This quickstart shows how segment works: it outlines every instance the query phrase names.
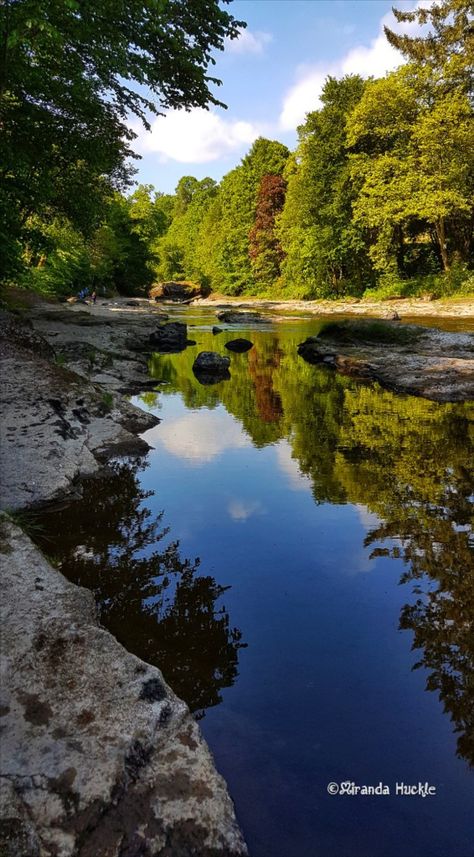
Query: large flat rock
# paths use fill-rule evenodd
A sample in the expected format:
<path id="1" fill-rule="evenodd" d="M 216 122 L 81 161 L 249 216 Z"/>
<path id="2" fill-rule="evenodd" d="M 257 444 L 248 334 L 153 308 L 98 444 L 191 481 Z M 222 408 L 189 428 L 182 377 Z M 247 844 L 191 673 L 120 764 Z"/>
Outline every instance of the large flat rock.
<path id="1" fill-rule="evenodd" d="M 130 654 L 97 622 L 92 594 L 70 583 L 52 566 L 18 527 L 4 516 L 0 520 L 1 611 L 4 640 L 1 663 L 1 751 L 2 755 L 0 852 L 3 857 L 159 857 L 231 857 L 247 853 L 223 779 L 216 772 L 211 755 L 190 712 L 165 683 L 161 672 Z"/>

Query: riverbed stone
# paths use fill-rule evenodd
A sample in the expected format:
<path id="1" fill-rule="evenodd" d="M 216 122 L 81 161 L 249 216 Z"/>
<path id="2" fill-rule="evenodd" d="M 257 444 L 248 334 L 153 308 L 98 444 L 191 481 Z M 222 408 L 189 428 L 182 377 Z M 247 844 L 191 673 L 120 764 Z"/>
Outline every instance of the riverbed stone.
<path id="1" fill-rule="evenodd" d="M 176 353 L 185 349 L 187 345 L 187 325 L 180 322 L 170 322 L 160 326 L 149 335 L 149 343 L 154 350 L 164 353 Z"/>
<path id="2" fill-rule="evenodd" d="M 230 363 L 230 358 L 215 352 L 200 352 L 197 356 L 193 364 L 193 371 L 200 373 L 204 373 L 209 372 L 214 373 L 225 372 L 229 369 Z"/>
<path id="3" fill-rule="evenodd" d="M 197 356 L 192 367 L 194 375 L 201 384 L 206 385 L 210 385 L 218 383 L 224 380 L 229 380 L 231 376 L 229 370 L 230 362 L 230 358 L 219 354 L 215 352 L 200 352 Z"/>
<path id="4" fill-rule="evenodd" d="M 92 593 L 69 582 L 44 557 L 25 534 L 6 516 L 0 518 L 1 611 L 3 632 L 10 643 L 2 650 L 1 674 L 2 774 L 0 853 L 9 857 L 118 857 L 125 855 L 189 857 L 187 855 L 239 857 L 247 852 L 224 781 L 216 771 L 210 753 L 186 705 L 175 696 L 158 669 L 129 654 L 98 622 Z"/>

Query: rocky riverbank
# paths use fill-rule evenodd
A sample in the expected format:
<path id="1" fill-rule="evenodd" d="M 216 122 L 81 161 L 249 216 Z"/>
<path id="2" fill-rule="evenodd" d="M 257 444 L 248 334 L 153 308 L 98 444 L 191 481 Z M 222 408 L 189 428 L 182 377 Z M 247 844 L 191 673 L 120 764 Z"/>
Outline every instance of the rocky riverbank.
<path id="1" fill-rule="evenodd" d="M 384 301 L 372 301 L 357 299 L 335 300 L 274 300 L 255 298 L 235 298 L 218 294 L 192 300 L 194 306 L 225 307 L 240 309 L 256 310 L 260 309 L 272 313 L 300 313 L 306 315 L 329 316 L 349 316 L 383 318 L 391 318 L 395 315 L 406 320 L 419 317 L 472 320 L 474 330 L 474 299 L 470 298 L 453 299 L 409 298 L 401 298 Z"/>
<path id="2" fill-rule="evenodd" d="M 247 853 L 223 779 L 216 772 L 207 747 L 186 705 L 175 697 L 159 671 L 125 651 L 97 622 L 92 594 L 66 581 L 7 514 L 1 520 L 0 549 L 4 640 L 9 642 L 2 654 L 1 701 L 2 752 L 0 850 L 2 857 L 162 857 L 243 855 Z M 81 478 L 98 471 L 111 456 L 140 456 L 149 448 L 137 435 L 158 421 L 129 403 L 120 393 L 148 389 L 147 356 L 149 336 L 165 315 L 157 307 L 139 315 L 120 304 L 121 311 L 55 305 L 37 304 L 24 319 L 3 311 L 1 320 L 2 508 L 21 522 L 21 511 L 81 491 Z"/>
<path id="3" fill-rule="evenodd" d="M 41 554 L 26 535 L 5 516 L 0 521 L 0 557 L 2 588 L 1 626 L 9 647 L 3 651 L 1 691 L 2 749 L 0 852 L 3 857 L 157 857 L 227 857 L 247 854 L 224 781 L 215 770 L 212 757 L 189 710 L 167 686 L 160 671 L 127 652 L 97 621 L 93 596 L 89 591 L 69 583 Z"/>

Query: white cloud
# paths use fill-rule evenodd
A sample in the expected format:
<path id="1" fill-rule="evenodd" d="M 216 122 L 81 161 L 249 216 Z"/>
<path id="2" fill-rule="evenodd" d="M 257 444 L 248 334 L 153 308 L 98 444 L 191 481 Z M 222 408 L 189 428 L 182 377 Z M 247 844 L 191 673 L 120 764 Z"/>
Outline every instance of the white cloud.
<path id="1" fill-rule="evenodd" d="M 241 55 L 245 54 L 262 55 L 266 47 L 273 39 L 272 33 L 258 31 L 254 32 L 247 29 L 241 29 L 238 37 L 233 40 L 229 39 L 225 39 L 225 50 L 230 53 Z"/>
<path id="2" fill-rule="evenodd" d="M 289 90 L 284 99 L 283 106 L 279 119 L 279 123 L 282 130 L 293 130 L 304 121 L 305 116 L 308 111 L 317 109 L 322 105 L 319 99 L 324 83 L 325 79 L 328 73 L 332 73 L 327 69 L 323 70 L 315 68 L 300 75 L 301 79 Z"/>
<path id="3" fill-rule="evenodd" d="M 391 11 L 381 18 L 378 35 L 367 45 L 360 45 L 353 48 L 343 57 L 329 64 L 319 64 L 309 67 L 300 67 L 297 73 L 298 79 L 285 95 L 279 121 L 281 130 L 292 130 L 304 121 L 306 113 L 319 108 L 321 104 L 320 95 L 327 75 L 338 77 L 348 74 L 359 74 L 363 77 L 380 77 L 404 63 L 403 55 L 389 44 L 384 32 L 384 25 L 397 32 L 412 33 L 421 30 L 416 23 L 398 24 Z M 432 0 L 422 0 L 415 5 L 426 7 L 431 5 Z"/>
<path id="4" fill-rule="evenodd" d="M 141 153 L 150 152 L 157 152 L 163 161 L 172 160 L 184 163 L 202 163 L 209 162 L 250 144 L 262 133 L 257 126 L 249 122 L 223 118 L 214 111 L 201 108 L 194 108 L 188 112 L 183 110 L 172 110 L 154 120 L 150 132 L 140 131 L 136 146 Z"/>
<path id="5" fill-rule="evenodd" d="M 260 501 L 246 502 L 234 499 L 229 502 L 228 508 L 228 512 L 231 518 L 236 522 L 243 523 L 253 515 L 257 514 L 259 515 L 264 514 L 264 509 Z"/>
<path id="6" fill-rule="evenodd" d="M 161 443 L 169 453 L 186 461 L 193 466 L 201 466 L 215 459 L 226 450 L 244 448 L 251 445 L 250 439 L 244 434 L 238 423 L 223 410 L 213 411 L 201 410 L 197 412 L 188 413 L 177 419 L 159 425 L 147 435 L 152 444 L 157 446 Z"/>

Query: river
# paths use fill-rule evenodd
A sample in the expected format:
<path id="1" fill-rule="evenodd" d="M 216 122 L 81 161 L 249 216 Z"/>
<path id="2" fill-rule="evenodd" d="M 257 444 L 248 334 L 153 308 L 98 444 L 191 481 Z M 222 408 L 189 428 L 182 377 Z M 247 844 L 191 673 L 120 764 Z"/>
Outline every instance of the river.
<path id="1" fill-rule="evenodd" d="M 149 369 L 160 385 L 134 401 L 157 415 L 162 422 L 143 436 L 153 448 L 144 461 L 115 464 L 104 476 L 84 483 L 84 499 L 43 515 L 37 540 L 70 579 L 94 589 L 103 621 L 128 648 L 162 669 L 166 679 L 195 713 L 236 804 L 237 814 L 253 857 L 464 857 L 473 856 L 474 740 L 474 572 L 472 518 L 473 404 L 437 404 L 420 398 L 397 395 L 305 363 L 295 346 L 320 328 L 321 320 L 295 317 L 267 327 L 225 328 L 215 336 L 210 308 L 171 310 L 173 318 L 186 320 L 194 345 L 179 354 L 153 356 Z M 223 343 L 242 335 L 255 344 L 247 354 L 231 354 L 230 380 L 203 386 L 191 372 L 195 355 L 204 349 L 227 353 Z M 396 793 L 421 782 L 436 792 L 425 796 Z M 377 787 L 386 794 L 355 794 L 359 785 Z M 341 788 L 353 793 L 329 794 L 330 782 Z"/>

